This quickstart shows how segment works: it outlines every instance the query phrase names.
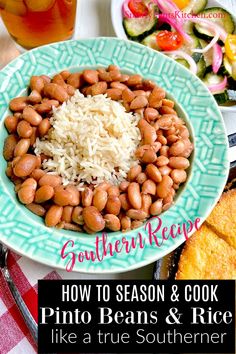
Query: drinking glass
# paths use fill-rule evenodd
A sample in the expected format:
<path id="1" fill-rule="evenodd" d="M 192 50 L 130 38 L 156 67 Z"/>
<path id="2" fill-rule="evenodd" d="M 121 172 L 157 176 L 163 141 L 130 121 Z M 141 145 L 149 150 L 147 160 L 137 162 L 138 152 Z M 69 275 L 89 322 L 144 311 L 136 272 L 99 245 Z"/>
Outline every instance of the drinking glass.
<path id="1" fill-rule="evenodd" d="M 50 43 L 69 39 L 72 37 L 74 29 L 76 12 L 76 0 L 0 0 L 0 12 L 4 23 L 9 33 L 18 45 L 26 49 L 30 49 L 42 45 Z"/>

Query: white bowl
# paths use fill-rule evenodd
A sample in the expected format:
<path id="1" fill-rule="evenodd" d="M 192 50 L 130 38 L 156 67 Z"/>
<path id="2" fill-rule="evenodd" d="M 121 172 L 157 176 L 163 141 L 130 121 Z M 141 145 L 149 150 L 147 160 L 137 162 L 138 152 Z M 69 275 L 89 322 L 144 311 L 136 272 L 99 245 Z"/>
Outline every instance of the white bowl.
<path id="1" fill-rule="evenodd" d="M 117 37 L 123 39 L 128 39 L 123 26 L 122 5 L 124 1 L 125 0 L 112 0 L 111 5 L 111 15 L 113 27 Z M 227 112 L 236 113 L 236 105 L 232 105 L 234 106 L 219 106 L 219 107 L 222 113 Z M 206 8 L 218 6 L 216 7 L 223 7 L 222 4 L 215 0 L 208 0 L 208 4 Z M 236 17 L 231 13 L 234 19 L 236 24 Z"/>

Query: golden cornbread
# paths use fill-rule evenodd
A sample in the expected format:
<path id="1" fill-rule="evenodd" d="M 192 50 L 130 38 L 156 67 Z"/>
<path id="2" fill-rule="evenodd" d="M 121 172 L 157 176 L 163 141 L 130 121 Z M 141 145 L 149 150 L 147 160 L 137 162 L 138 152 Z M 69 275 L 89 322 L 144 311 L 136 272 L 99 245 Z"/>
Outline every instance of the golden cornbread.
<path id="1" fill-rule="evenodd" d="M 185 279 L 236 279 L 236 250 L 226 242 L 220 238 L 207 226 L 203 224 L 199 231 L 196 232 L 186 243 L 185 247 L 181 255 L 179 263 L 178 271 L 176 275 L 176 280 Z"/>
<path id="2" fill-rule="evenodd" d="M 219 202 L 214 209 L 206 221 L 207 225 L 213 229 L 217 235 L 223 239 L 230 245 L 236 249 L 236 188 L 223 194 Z"/>

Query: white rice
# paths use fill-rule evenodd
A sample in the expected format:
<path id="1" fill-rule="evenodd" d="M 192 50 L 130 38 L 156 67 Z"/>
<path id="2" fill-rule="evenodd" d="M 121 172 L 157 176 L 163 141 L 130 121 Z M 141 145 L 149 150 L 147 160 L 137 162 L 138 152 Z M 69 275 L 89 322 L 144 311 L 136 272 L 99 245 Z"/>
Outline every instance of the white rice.
<path id="1" fill-rule="evenodd" d="M 52 173 L 61 175 L 64 184 L 73 183 L 83 187 L 83 182 L 96 184 L 107 181 L 117 184 L 126 178 L 128 170 L 138 162 L 135 156 L 135 152 L 141 140 L 141 135 L 137 125 L 140 118 L 140 114 L 127 113 L 120 102 L 113 101 L 105 95 L 90 96 L 86 97 L 77 90 L 71 99 L 58 108 L 54 109 L 53 115 L 50 121 L 52 126 L 47 136 L 40 140 L 36 139 L 35 150 L 36 155 L 43 153 L 52 158 L 43 163 L 43 168 L 47 171 Z"/>

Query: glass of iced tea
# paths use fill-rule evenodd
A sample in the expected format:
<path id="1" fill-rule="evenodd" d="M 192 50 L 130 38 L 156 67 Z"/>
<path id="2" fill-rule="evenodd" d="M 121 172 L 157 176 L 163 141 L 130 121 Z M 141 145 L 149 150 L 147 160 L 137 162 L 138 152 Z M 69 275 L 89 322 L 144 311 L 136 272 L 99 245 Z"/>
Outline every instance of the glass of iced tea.
<path id="1" fill-rule="evenodd" d="M 76 12 L 76 0 L 0 0 L 0 12 L 5 25 L 8 31 L 15 41 L 19 45 L 25 49 L 30 49 L 42 45 L 50 43 L 69 39 L 72 37 L 74 29 Z"/>

